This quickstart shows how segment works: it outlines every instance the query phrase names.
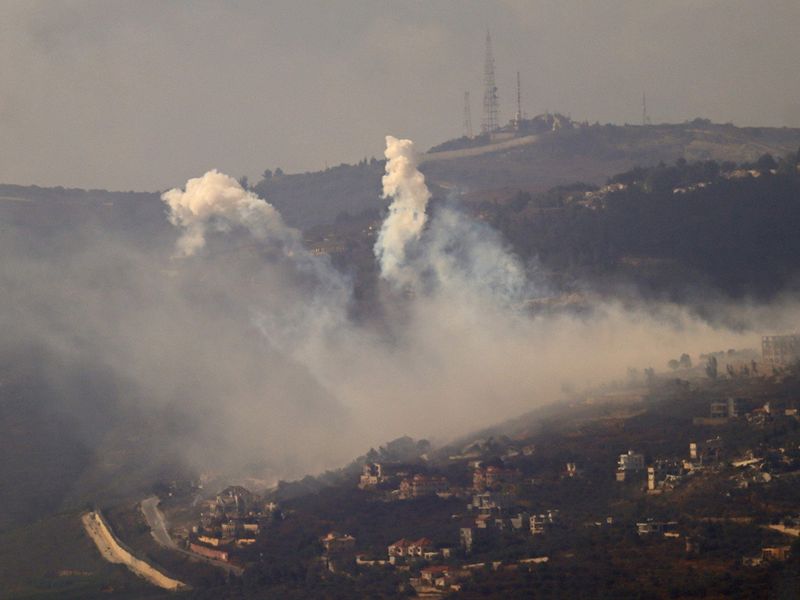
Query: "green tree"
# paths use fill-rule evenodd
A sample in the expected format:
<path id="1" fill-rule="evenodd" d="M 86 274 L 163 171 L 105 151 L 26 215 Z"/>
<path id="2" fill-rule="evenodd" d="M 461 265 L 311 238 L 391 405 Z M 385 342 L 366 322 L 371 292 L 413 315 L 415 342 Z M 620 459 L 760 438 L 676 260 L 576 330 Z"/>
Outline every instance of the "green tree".
<path id="1" fill-rule="evenodd" d="M 711 380 L 716 380 L 718 376 L 718 365 L 717 358 L 712 355 L 708 359 L 705 369 L 706 374 Z"/>

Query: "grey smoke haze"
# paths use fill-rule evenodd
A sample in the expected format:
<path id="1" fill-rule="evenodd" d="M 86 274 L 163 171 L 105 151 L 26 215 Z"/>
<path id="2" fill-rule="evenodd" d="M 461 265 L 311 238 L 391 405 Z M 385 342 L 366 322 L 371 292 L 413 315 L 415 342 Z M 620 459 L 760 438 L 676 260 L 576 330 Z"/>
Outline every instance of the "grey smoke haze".
<path id="1" fill-rule="evenodd" d="M 598 3 L 579 0 L 439 0 L 393 3 L 348 0 L 207 2 L 7 0 L 0 5 L 0 182 L 122 189 L 165 189 L 213 168 L 256 180 L 264 169 L 311 170 L 381 154 L 381 137 L 387 129 L 416 140 L 421 149 L 461 134 L 463 91 L 472 91 L 473 122 L 479 123 L 484 33 L 488 26 L 493 33 L 502 121 L 512 116 L 516 70 L 521 71 L 524 110 L 533 115 L 550 108 L 593 122 L 639 122 L 641 91 L 646 91 L 653 121 L 681 121 L 699 116 L 746 125 L 800 126 L 800 79 L 794 75 L 800 44 L 800 4 L 794 0 L 610 0 Z"/>
<path id="2" fill-rule="evenodd" d="M 792 300 L 771 306 L 717 307 L 743 325 L 735 331 L 710 324 L 671 304 L 597 302 L 586 315 L 559 312 L 531 317 L 523 302 L 549 289 L 532 265 L 524 266 L 505 249 L 499 236 L 484 224 L 473 222 L 452 205 L 433 213 L 418 237 L 390 236 L 404 241 L 401 279 L 389 282 L 384 298 L 390 308 L 385 328 L 353 323 L 347 312 L 352 283 L 324 258 L 309 254 L 271 206 L 241 188 L 234 179 L 213 171 L 163 195 L 176 232 L 165 246 L 122 243 L 87 224 L 70 233 L 68 244 L 53 251 L 30 252 L 12 227 L 1 240 L 4 259 L 0 264 L 0 314 L 5 352 L 21 343 L 38 345 L 73 372 L 109 372 L 118 383 L 115 401 L 143 414 L 172 415 L 182 425 L 158 443 L 160 457 L 180 456 L 203 469 L 223 469 L 232 474 L 247 464 L 261 464 L 265 478 L 294 476 L 336 466 L 375 445 L 402 434 L 441 440 L 508 418 L 558 398 L 564 382 L 577 387 L 624 376 L 628 367 L 662 366 L 682 352 L 696 353 L 756 345 L 761 328 L 787 328 L 799 312 Z M 89 436 L 96 427 L 95 411 L 113 398 L 98 393 L 72 399 L 69 408 Z M 400 172 L 400 186 L 426 197 L 413 167 Z M 389 137 L 388 159 L 394 142 L 401 142 L 413 160 L 413 144 Z M 411 270 L 413 287 L 396 291 Z M 388 217 L 385 228 L 408 226 Z"/>

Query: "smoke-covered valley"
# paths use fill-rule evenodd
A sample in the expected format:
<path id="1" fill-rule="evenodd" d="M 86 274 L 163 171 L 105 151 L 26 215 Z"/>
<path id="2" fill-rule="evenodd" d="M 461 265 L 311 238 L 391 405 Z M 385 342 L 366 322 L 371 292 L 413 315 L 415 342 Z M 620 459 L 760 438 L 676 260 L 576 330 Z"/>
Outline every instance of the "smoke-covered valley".
<path id="1" fill-rule="evenodd" d="M 580 306 L 553 304 L 562 291 L 533 260 L 523 263 L 496 231 L 462 211 L 455 197 L 429 206 L 430 194 L 411 141 L 387 137 L 384 195 L 391 201 L 374 248 L 379 276 L 374 315 L 365 317 L 354 310 L 354 274 L 334 267 L 328 256 L 314 254 L 274 207 L 223 173 L 212 171 L 162 195 L 165 233 L 151 237 L 111 233 L 92 218 L 55 225 L 50 239 L 33 242 L 25 228 L 6 221 L 1 238 L 0 307 L 5 364 L 36 356 L 34 368 L 54 400 L 48 408 L 68 425 L 73 437 L 90 447 L 108 446 L 107 434 L 129 436 L 129 443 L 112 462 L 117 472 L 140 460 L 152 465 L 178 463 L 233 479 L 248 476 L 269 482 L 337 466 L 372 446 L 404 434 L 444 441 L 475 428 L 505 420 L 540 405 L 570 399 L 564 392 L 623 377 L 629 368 L 660 368 L 677 355 L 757 346 L 762 331 L 790 329 L 798 310 L 792 298 L 764 304 L 720 302 L 713 307 L 713 319 L 700 318 L 692 309 L 672 303 L 616 298 L 584 292 Z"/>

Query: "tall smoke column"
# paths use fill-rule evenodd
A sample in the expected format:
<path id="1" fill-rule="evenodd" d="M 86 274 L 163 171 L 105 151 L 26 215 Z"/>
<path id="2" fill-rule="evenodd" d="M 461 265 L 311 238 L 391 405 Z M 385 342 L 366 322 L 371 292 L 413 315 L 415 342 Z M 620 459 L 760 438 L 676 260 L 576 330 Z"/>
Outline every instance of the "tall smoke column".
<path id="1" fill-rule="evenodd" d="M 244 189 L 235 179 L 216 170 L 211 170 L 201 177 L 187 180 L 185 191 L 175 188 L 162 194 L 162 199 L 170 208 L 170 220 L 172 224 L 184 230 L 177 244 L 180 255 L 191 256 L 204 246 L 206 234 L 209 228 L 219 231 L 227 231 L 236 225 L 245 227 L 256 239 L 265 239 L 271 236 L 285 242 L 296 241 L 297 233 L 285 225 L 280 215 L 274 207 L 251 192 Z"/>
<path id="2" fill-rule="evenodd" d="M 386 136 L 386 172 L 382 180 L 384 198 L 393 197 L 389 213 L 383 224 L 374 249 L 375 254 L 380 263 L 382 277 L 400 283 L 409 283 L 409 275 L 406 269 L 406 255 L 408 244 L 419 239 L 426 220 L 426 207 L 431 195 L 426 185 L 424 175 L 417 169 L 418 161 L 413 142 L 407 139 L 398 139 L 392 136 Z"/>

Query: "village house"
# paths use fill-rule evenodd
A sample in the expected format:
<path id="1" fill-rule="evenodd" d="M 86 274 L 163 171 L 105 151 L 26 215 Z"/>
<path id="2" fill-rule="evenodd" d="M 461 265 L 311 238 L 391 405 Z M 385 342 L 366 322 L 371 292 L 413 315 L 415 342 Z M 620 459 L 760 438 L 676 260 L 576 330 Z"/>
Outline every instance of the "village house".
<path id="1" fill-rule="evenodd" d="M 409 559 L 418 559 L 425 558 L 426 553 L 435 553 L 435 544 L 429 539 L 424 537 L 417 540 L 409 540 L 402 538 L 387 547 L 388 560 L 391 564 L 395 564 L 398 560 Z"/>
<path id="2" fill-rule="evenodd" d="M 648 493 L 654 494 L 674 489 L 684 478 L 684 471 L 683 466 L 678 460 L 657 460 L 655 463 L 647 468 L 647 487 Z"/>
<path id="3" fill-rule="evenodd" d="M 511 517 L 509 520 L 512 529 L 519 530 L 527 526 L 530 522 L 530 514 L 526 512 L 519 512 L 516 517 Z"/>
<path id="4" fill-rule="evenodd" d="M 780 546 L 778 547 L 763 547 L 761 551 L 761 557 L 763 561 L 778 561 L 782 562 L 787 560 L 791 554 L 791 546 Z"/>
<path id="5" fill-rule="evenodd" d="M 441 476 L 416 474 L 413 477 L 404 479 L 401 482 L 398 491 L 398 498 L 403 499 L 417 498 L 423 496 L 446 492 L 449 486 L 447 479 Z"/>
<path id="6" fill-rule="evenodd" d="M 744 398 L 730 398 L 714 401 L 710 403 L 709 415 L 711 419 L 729 419 L 743 416 L 747 412 L 748 404 L 748 400 Z"/>
<path id="7" fill-rule="evenodd" d="M 509 494 L 505 494 L 494 492 L 483 492 L 472 495 L 472 501 L 467 506 L 468 511 L 476 511 L 480 514 L 499 514 L 506 509 L 512 504 L 512 498 Z"/>
<path id="8" fill-rule="evenodd" d="M 800 335 L 776 335 L 762 337 L 762 359 L 766 366 L 773 369 L 778 369 L 787 367 L 800 360 Z"/>
<path id="9" fill-rule="evenodd" d="M 374 488 L 385 481 L 386 479 L 383 474 L 382 464 L 378 463 L 368 463 L 363 466 L 362 473 L 360 477 L 358 487 L 363 490 Z"/>
<path id="10" fill-rule="evenodd" d="M 518 482 L 521 473 L 516 469 L 507 468 L 499 466 L 490 465 L 485 467 L 481 466 L 477 466 L 473 472 L 473 491 L 480 492 L 496 489 L 504 485 L 510 485 Z"/>
<path id="11" fill-rule="evenodd" d="M 658 521 L 652 519 L 648 519 L 645 521 L 636 523 L 637 532 L 640 536 L 647 535 L 658 534 L 667 535 L 672 532 L 677 526 L 677 522 L 673 521 L 668 522 Z"/>
<path id="12" fill-rule="evenodd" d="M 191 551 L 204 557 L 225 562 L 229 562 L 229 555 L 227 551 L 213 549 L 190 541 L 189 547 Z"/>
<path id="13" fill-rule="evenodd" d="M 551 509 L 541 514 L 529 516 L 529 524 L 531 535 L 539 535 L 545 533 L 547 527 L 551 526 L 555 522 L 558 512 L 557 510 L 553 510 Z"/>
<path id="14" fill-rule="evenodd" d="M 215 547 L 224 546 L 232 543 L 234 538 L 219 538 L 203 535 L 199 535 L 196 541 L 209 546 Z"/>
<path id="15" fill-rule="evenodd" d="M 446 565 L 435 565 L 426 567 L 420 569 L 420 583 L 441 590 L 453 590 L 458 589 L 457 582 L 465 578 L 470 576 L 470 572 L 466 570 Z"/>
<path id="16" fill-rule="evenodd" d="M 217 505 L 226 517 L 244 517 L 254 512 L 256 505 L 256 497 L 252 492 L 241 486 L 230 486 L 221 492 L 216 499 Z"/>
<path id="17" fill-rule="evenodd" d="M 327 569 L 332 572 L 336 572 L 345 563 L 352 563 L 354 556 L 355 538 L 347 533 L 343 535 L 333 531 L 319 539 L 323 546 L 323 553 L 320 560 Z"/>
<path id="18" fill-rule="evenodd" d="M 643 472 L 645 468 L 645 462 L 644 455 L 640 453 L 636 453 L 631 449 L 625 454 L 621 454 L 617 463 L 616 478 L 617 482 L 623 482 L 631 479 L 632 476 L 637 476 Z"/>
<path id="19" fill-rule="evenodd" d="M 469 527 L 461 527 L 459 531 L 459 535 L 460 545 L 466 554 L 470 554 L 472 550 L 475 539 L 475 532 L 473 528 Z"/>
<path id="20" fill-rule="evenodd" d="M 347 533 L 343 535 L 333 531 L 332 531 L 320 539 L 326 554 L 333 554 L 351 551 L 355 548 L 355 538 Z"/>

